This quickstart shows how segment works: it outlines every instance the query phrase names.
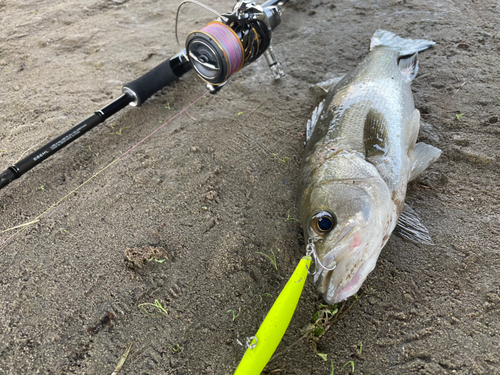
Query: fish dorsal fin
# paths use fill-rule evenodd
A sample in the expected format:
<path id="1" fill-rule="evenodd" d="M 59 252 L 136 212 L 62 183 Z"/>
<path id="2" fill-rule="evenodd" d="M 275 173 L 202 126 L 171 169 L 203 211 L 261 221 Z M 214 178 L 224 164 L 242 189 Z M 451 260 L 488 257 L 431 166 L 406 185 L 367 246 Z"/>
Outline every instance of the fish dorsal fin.
<path id="1" fill-rule="evenodd" d="M 394 232 L 400 236 L 414 243 L 418 244 L 435 245 L 426 227 L 422 224 L 418 215 L 409 205 L 405 203 L 403 210 L 400 216 Z"/>
<path id="2" fill-rule="evenodd" d="M 418 109 L 415 109 L 410 116 L 408 120 L 407 129 L 408 134 L 407 139 L 407 153 L 409 157 L 412 153 L 416 143 L 419 131 L 420 125 L 420 113 Z"/>
<path id="3" fill-rule="evenodd" d="M 314 110 L 312 114 L 311 119 L 307 121 L 306 136 L 306 143 L 309 141 L 322 112 L 325 101 L 323 100 Z"/>
<path id="4" fill-rule="evenodd" d="M 415 147 L 410 155 L 411 171 L 409 181 L 414 180 L 419 175 L 433 162 L 440 156 L 441 150 L 433 146 L 420 142 L 415 145 Z"/>
<path id="5" fill-rule="evenodd" d="M 399 57 L 398 61 L 398 65 L 402 75 L 407 82 L 412 81 L 416 77 L 418 70 L 418 52 L 408 56 L 403 56 Z"/>
<path id="6" fill-rule="evenodd" d="M 366 158 L 371 158 L 384 155 L 387 147 L 387 130 L 386 128 L 387 122 L 383 114 L 375 109 L 371 108 L 366 117 L 364 131 L 364 146 Z"/>

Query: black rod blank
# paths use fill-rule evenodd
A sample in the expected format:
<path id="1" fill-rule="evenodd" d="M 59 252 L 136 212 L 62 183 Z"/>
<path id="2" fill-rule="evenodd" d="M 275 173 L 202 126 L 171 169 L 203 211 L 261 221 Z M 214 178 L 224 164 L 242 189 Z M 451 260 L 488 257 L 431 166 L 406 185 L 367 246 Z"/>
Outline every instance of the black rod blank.
<path id="1" fill-rule="evenodd" d="M 83 135 L 87 132 L 95 127 L 117 112 L 125 107 L 134 100 L 133 95 L 126 93 L 100 110 L 96 112 L 91 116 L 85 120 L 51 141 L 12 166 L 0 175 L 0 189 L 25 173 L 55 153 Z"/>
<path id="2" fill-rule="evenodd" d="M 15 171 L 18 176 L 20 176 L 72 142 L 77 139 L 96 126 L 103 122 L 112 115 L 124 108 L 134 99 L 130 94 L 126 93 L 85 120 L 58 137 L 52 140 L 48 143 L 11 167 Z"/>

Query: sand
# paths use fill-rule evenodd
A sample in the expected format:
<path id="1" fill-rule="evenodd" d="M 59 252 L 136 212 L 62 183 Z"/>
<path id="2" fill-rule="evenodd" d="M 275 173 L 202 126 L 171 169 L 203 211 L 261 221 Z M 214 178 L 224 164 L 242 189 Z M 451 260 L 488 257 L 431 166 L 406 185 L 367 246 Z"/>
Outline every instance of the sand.
<path id="1" fill-rule="evenodd" d="M 419 55 L 419 73 L 413 84 L 415 103 L 423 116 L 419 139 L 443 150 L 441 158 L 408 187 L 407 202 L 418 212 L 437 245 L 415 245 L 393 235 L 382 252 L 376 268 L 367 279 L 358 299 L 350 298 L 343 309 L 353 306 L 312 346 L 307 339 L 300 340 L 323 300 L 308 279 L 294 318 L 277 352 L 282 354 L 268 365 L 266 374 L 330 374 L 350 373 L 352 360 L 357 374 L 499 374 L 500 364 L 499 154 L 500 77 L 498 72 L 500 7 L 496 1 L 373 1 L 347 1 L 292 1 L 284 7 L 282 23 L 273 36 L 273 47 L 287 76 L 276 83 L 262 59 L 236 74 L 216 96 L 208 95 L 116 164 L 107 169 L 0 248 L 0 374 L 111 374 L 130 342 L 133 346 L 121 374 L 232 374 L 245 350 L 236 342 L 254 334 L 305 250 L 297 205 L 305 125 L 320 98 L 309 85 L 348 73 L 368 52 L 371 35 L 379 27 L 404 37 L 430 39 L 438 44 Z M 69 129 L 121 94 L 121 87 L 181 50 L 175 41 L 174 26 L 177 1 L 82 0 L 4 1 L 0 1 L 0 168 L 1 172 L 28 152 Z M 138 108 L 127 108 L 0 191 L 0 231 L 31 221 L 204 93 L 206 85 L 191 72 Z M 181 39 L 213 19 L 210 13 L 191 4 L 182 9 L 179 28 Z M 232 9 L 233 1 L 205 2 L 222 12 Z M 156 302 L 168 312 L 139 304 Z M 258 251 L 276 257 L 277 268 Z M 160 261 L 141 261 L 154 253 Z M 328 355 L 326 362 L 315 351 Z M 0 233 L 0 242 L 10 235 Z"/>

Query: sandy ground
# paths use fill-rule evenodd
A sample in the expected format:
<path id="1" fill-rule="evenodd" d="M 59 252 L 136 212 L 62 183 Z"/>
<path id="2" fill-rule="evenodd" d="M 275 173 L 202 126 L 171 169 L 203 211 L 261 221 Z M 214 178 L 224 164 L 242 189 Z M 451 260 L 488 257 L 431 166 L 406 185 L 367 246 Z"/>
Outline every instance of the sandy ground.
<path id="1" fill-rule="evenodd" d="M 347 301 L 344 310 L 353 305 L 316 343 L 318 352 L 328 354 L 325 362 L 302 336 L 322 301 L 309 279 L 292 323 L 266 372 L 274 374 L 329 374 L 350 373 L 352 360 L 355 374 L 500 374 L 499 148 L 500 75 L 498 71 L 500 6 L 496 0 L 454 1 L 293 1 L 285 6 L 282 24 L 274 34 L 273 45 L 287 76 L 275 83 L 262 60 L 243 70 L 216 96 L 207 96 L 130 154 L 98 176 L 0 249 L 0 374 L 111 374 L 129 343 L 134 344 L 121 374 L 232 374 L 244 352 L 236 342 L 254 334 L 305 250 L 298 218 L 297 200 L 305 123 L 319 99 L 309 85 L 349 72 L 367 53 L 371 34 L 380 27 L 406 37 L 432 39 L 437 46 L 420 54 L 420 72 L 413 85 L 415 101 L 422 114 L 421 140 L 443 149 L 443 156 L 409 187 L 407 202 L 420 214 L 437 246 L 418 246 L 393 236 L 382 252 L 376 269 L 366 280 L 361 297 Z M 179 51 L 173 32 L 177 1 L 75 0 L 0 0 L 0 167 L 2 171 L 22 157 L 32 146 L 41 146 L 120 95 L 121 87 Z M 206 91 L 203 83 L 191 72 L 138 109 L 124 110 L 0 192 L 1 231 L 33 219 Z M 181 14 L 180 35 L 202 28 L 212 15 L 192 5 Z M 125 261 L 127 248 L 164 248 L 158 262 Z M 169 312 L 149 315 L 138 305 L 157 301 Z M 222 12 L 231 9 L 233 1 L 205 1 Z M 277 255 L 277 271 L 268 259 L 257 252 Z M 0 242 L 10 235 L 1 232 Z"/>

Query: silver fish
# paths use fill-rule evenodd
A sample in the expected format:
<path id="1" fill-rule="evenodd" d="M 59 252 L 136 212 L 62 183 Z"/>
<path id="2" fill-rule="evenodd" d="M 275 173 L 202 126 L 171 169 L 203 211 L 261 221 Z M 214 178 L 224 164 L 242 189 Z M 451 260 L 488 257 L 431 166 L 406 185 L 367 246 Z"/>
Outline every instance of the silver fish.
<path id="1" fill-rule="evenodd" d="M 439 157 L 441 150 L 423 143 L 416 143 L 420 124 L 420 112 L 415 108 L 410 86 L 418 70 L 417 53 L 434 45 L 432 41 L 403 39 L 388 31 L 377 30 L 371 40 L 370 52 L 358 66 L 329 90 L 326 98 L 314 112 L 312 120 L 308 123 L 307 140 L 303 165 L 303 191 L 300 199 L 301 219 L 305 238 L 316 255 L 316 273 L 313 280 L 327 303 L 335 303 L 346 299 L 357 292 L 368 275 L 374 268 L 380 252 L 398 223 L 403 236 L 412 240 L 427 243 L 433 242 L 414 212 L 404 203 L 407 184 Z"/>

